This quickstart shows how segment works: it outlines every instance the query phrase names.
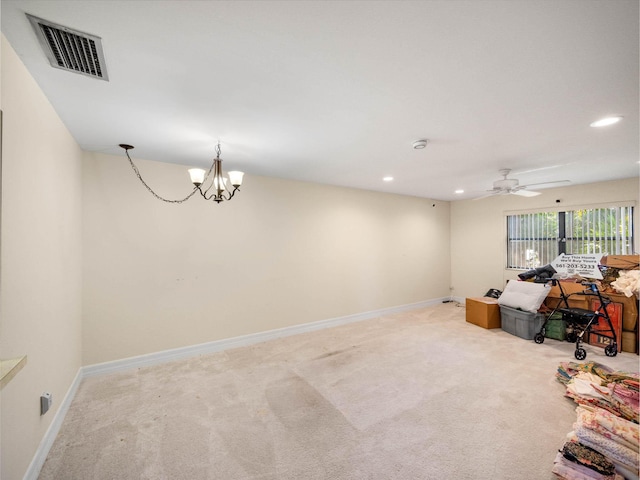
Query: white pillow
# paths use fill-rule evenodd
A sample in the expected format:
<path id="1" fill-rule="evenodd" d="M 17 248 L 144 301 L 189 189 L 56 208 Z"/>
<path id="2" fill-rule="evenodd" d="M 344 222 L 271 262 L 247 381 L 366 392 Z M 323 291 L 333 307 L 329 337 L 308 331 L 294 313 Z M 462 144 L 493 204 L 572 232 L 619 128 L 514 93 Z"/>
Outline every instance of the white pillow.
<path id="1" fill-rule="evenodd" d="M 546 284 L 512 280 L 508 282 L 503 293 L 501 295 L 498 300 L 498 304 L 534 313 L 536 313 L 547 296 L 552 286 Z"/>

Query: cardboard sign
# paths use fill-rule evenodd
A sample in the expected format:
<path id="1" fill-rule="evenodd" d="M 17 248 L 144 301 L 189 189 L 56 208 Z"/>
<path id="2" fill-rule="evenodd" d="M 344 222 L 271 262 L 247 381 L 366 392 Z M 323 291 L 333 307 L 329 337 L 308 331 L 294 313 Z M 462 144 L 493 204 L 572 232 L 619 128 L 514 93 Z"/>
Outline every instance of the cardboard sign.
<path id="1" fill-rule="evenodd" d="M 560 254 L 551 264 L 554 269 L 560 274 L 566 274 L 567 276 L 578 275 L 587 278 L 603 279 L 602 275 L 598 267 L 603 254 L 580 254 L 572 255 Z"/>

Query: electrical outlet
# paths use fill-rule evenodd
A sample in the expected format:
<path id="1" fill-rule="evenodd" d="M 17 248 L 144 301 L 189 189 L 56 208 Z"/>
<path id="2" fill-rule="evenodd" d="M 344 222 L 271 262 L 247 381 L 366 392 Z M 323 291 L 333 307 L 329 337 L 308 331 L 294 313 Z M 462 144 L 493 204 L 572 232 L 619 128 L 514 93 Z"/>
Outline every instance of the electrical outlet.
<path id="1" fill-rule="evenodd" d="M 41 411 L 41 415 L 43 415 L 48 411 L 52 404 L 52 397 L 51 393 L 47 392 L 46 392 L 41 395 L 40 399 Z"/>

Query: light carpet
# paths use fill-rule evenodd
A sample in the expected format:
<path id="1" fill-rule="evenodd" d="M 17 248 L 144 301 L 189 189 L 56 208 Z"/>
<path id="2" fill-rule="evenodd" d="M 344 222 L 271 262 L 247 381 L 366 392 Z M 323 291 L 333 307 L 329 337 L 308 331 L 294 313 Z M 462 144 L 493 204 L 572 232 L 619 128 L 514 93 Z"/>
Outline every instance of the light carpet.
<path id="1" fill-rule="evenodd" d="M 83 380 L 42 471 L 40 480 L 161 479 L 281 480 L 288 479 L 471 479 L 550 480 L 553 460 L 576 418 L 574 401 L 564 397 L 564 387 L 554 379 L 560 361 L 573 361 L 574 344 L 547 339 L 541 346 L 498 329 L 487 330 L 465 322 L 465 309 L 454 302 L 184 360 Z M 586 346 L 588 359 L 622 371 L 638 371 L 638 355 L 626 353 L 607 358 L 601 348 Z"/>

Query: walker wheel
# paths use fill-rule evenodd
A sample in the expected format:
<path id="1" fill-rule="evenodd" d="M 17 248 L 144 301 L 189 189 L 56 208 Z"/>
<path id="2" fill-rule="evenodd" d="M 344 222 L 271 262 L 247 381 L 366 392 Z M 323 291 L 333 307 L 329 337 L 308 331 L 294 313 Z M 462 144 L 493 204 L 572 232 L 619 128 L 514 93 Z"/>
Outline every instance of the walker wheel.
<path id="1" fill-rule="evenodd" d="M 583 348 L 577 348 L 574 353 L 575 358 L 578 360 L 582 360 L 586 358 L 587 354 L 586 350 Z"/>
<path id="2" fill-rule="evenodd" d="M 606 356 L 613 357 L 617 355 L 617 347 L 616 343 L 614 343 L 606 346 L 604 350 L 606 355 Z"/>
<path id="3" fill-rule="evenodd" d="M 535 343 L 540 344 L 542 344 L 544 341 L 544 337 L 541 333 L 537 333 L 536 335 L 535 333 L 534 339 Z"/>

